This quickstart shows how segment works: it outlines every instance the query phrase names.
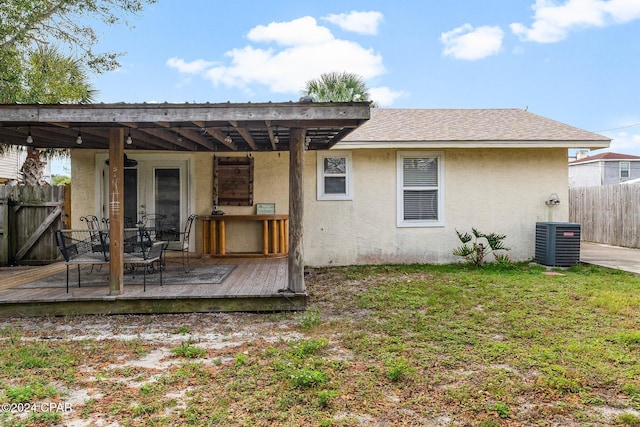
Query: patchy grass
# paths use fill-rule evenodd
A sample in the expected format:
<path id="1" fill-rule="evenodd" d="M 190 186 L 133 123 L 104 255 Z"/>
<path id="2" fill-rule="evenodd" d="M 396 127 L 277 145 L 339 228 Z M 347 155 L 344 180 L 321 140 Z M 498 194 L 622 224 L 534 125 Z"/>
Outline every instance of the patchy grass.
<path id="1" fill-rule="evenodd" d="M 123 316 L 100 319 L 111 324 L 113 337 L 77 339 L 56 331 L 57 340 L 44 340 L 21 322 L 0 322 L 0 402 L 73 401 L 73 411 L 56 415 L 0 413 L 0 426 L 67 424 L 74 419 L 127 426 L 304 425 L 348 426 L 367 425 L 474 425 L 479 426 L 578 425 L 640 425 L 640 279 L 630 274 L 580 265 L 549 277 L 541 267 L 522 264 L 472 268 L 465 266 L 393 265 L 314 269 L 307 282 L 312 302 L 309 312 L 271 315 L 216 315 L 155 316 L 153 324 L 143 316 Z M 135 322 L 140 331 L 163 330 L 167 339 L 147 340 L 142 332 L 134 339 L 117 338 Z M 85 318 L 46 319 L 51 328 L 65 329 L 92 320 Z"/>

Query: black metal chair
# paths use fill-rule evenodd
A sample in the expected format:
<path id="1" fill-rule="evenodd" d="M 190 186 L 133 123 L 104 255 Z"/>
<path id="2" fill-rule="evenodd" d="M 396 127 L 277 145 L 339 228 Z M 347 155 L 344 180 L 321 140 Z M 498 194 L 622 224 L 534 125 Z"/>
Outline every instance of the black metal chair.
<path id="1" fill-rule="evenodd" d="M 193 223 L 198 216 L 192 213 L 187 219 L 183 233 L 173 230 L 165 230 L 163 235 L 167 238 L 167 243 L 165 251 L 181 252 L 183 268 L 185 272 L 188 272 L 190 268 L 189 259 L 189 244 L 190 234 Z M 186 264 L 184 263 L 186 258 Z"/>
<path id="2" fill-rule="evenodd" d="M 95 240 L 90 229 L 74 230 L 68 229 L 66 230 L 56 230 L 55 235 L 56 243 L 65 260 L 66 270 L 66 291 L 69 292 L 69 268 L 72 264 L 77 266 L 78 282 L 78 287 L 81 287 L 81 276 L 80 265 L 91 265 L 93 270 L 93 265 L 103 265 L 109 262 L 108 255 L 99 231 L 97 243 Z"/>
<path id="3" fill-rule="evenodd" d="M 146 214 L 141 217 L 141 222 L 137 224 L 140 226 L 145 227 L 148 231 L 153 241 L 154 240 L 164 240 L 163 233 L 165 232 L 164 227 L 164 223 L 166 219 L 166 215 L 162 214 Z"/>
<path id="4" fill-rule="evenodd" d="M 147 270 L 153 269 L 153 264 L 161 262 L 163 251 L 167 242 L 152 241 L 150 234 L 143 226 L 138 228 L 124 230 L 124 255 L 123 259 L 125 264 L 133 266 L 133 270 L 135 273 L 135 266 L 139 265 L 143 266 L 143 291 L 146 291 L 146 280 Z M 162 267 L 158 268 L 160 275 L 160 285 L 162 286 L 163 282 L 162 273 Z"/>

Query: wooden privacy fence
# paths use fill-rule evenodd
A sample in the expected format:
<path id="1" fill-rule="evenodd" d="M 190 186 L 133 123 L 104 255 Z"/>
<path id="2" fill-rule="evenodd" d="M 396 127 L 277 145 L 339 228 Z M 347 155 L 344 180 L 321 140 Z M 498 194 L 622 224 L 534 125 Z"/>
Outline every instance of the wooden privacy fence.
<path id="1" fill-rule="evenodd" d="M 614 185 L 587 187 L 570 188 L 569 195 L 569 220 L 581 224 L 582 239 L 587 241 L 633 248 L 640 248 L 640 184 L 630 184 L 626 185 Z"/>
<path id="2" fill-rule="evenodd" d="M 65 193 L 69 203 L 69 186 L 0 186 L 0 265 L 29 264 L 45 264 L 56 260 L 59 256 L 55 240 L 55 230 L 65 228 L 65 221 L 68 211 L 65 207 Z"/>

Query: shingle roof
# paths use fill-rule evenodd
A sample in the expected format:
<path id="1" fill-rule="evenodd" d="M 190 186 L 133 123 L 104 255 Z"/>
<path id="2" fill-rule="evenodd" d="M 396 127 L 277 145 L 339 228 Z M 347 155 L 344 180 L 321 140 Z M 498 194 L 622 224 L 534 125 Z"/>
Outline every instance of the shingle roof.
<path id="1" fill-rule="evenodd" d="M 588 162 L 601 161 L 599 160 L 605 161 L 628 160 L 633 160 L 640 161 L 640 156 L 610 152 L 607 152 L 595 155 L 573 161 L 569 164 L 585 163 Z"/>
<path id="2" fill-rule="evenodd" d="M 610 138 L 577 128 L 519 109 L 394 109 L 372 108 L 370 120 L 344 138 L 344 142 L 439 141 L 595 141 L 599 143 L 609 143 Z"/>

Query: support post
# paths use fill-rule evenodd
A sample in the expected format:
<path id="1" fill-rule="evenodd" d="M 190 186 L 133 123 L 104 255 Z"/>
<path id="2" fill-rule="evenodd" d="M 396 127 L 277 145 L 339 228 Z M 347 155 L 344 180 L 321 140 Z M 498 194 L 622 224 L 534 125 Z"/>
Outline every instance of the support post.
<path id="1" fill-rule="evenodd" d="M 289 243 L 288 266 L 288 289 L 293 292 L 298 293 L 303 293 L 306 289 L 304 279 L 303 234 L 304 181 L 303 183 L 304 169 L 304 141 L 306 130 L 301 128 L 292 128 L 290 131 L 290 136 L 289 189 Z"/>
<path id="2" fill-rule="evenodd" d="M 124 129 L 112 128 L 109 132 L 109 208 L 110 235 L 109 237 L 110 289 L 110 295 L 119 295 L 123 294 L 124 290 L 123 284 L 124 280 L 123 243 L 124 234 L 123 230 L 124 208 Z"/>

